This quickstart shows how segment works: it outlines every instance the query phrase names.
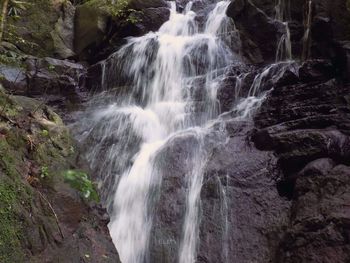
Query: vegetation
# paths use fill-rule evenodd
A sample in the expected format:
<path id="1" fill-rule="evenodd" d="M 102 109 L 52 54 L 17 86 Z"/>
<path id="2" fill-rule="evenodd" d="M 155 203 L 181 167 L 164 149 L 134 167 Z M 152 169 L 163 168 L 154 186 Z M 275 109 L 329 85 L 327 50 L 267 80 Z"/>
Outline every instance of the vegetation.
<path id="1" fill-rule="evenodd" d="M 142 12 L 129 7 L 130 1 L 131 0 L 117 0 L 119 1 L 113 0 L 89 0 L 88 2 L 87 0 L 87 5 L 97 8 L 101 9 L 109 14 L 113 17 L 126 22 L 135 23 L 139 22 L 138 16 L 136 15 Z"/>
<path id="2" fill-rule="evenodd" d="M 0 85 L 0 223 L 0 263 L 24 262 L 28 251 L 33 247 L 47 246 L 40 241 L 50 238 L 57 232 L 62 234 L 57 216 L 51 202 L 50 196 L 56 191 L 56 187 L 70 187 L 64 184 L 65 177 L 61 174 L 70 167 L 69 161 L 72 157 L 73 151 L 68 132 L 57 115 L 44 105 L 32 99 L 18 97 L 6 94 Z M 77 189 L 89 200 L 98 199 L 92 183 L 84 173 L 80 172 L 66 178 L 69 183 Z"/>
<path id="3" fill-rule="evenodd" d="M 30 3 L 22 1 L 16 0 L 4 0 L 2 6 L 2 10 L 0 20 L 0 43 L 2 42 L 6 26 L 6 23 L 8 19 L 8 17 L 12 17 L 15 19 L 19 18 L 20 15 L 22 11 L 26 9 L 29 4 Z M 14 33 L 10 29 L 9 34 L 11 37 Z"/>
<path id="4" fill-rule="evenodd" d="M 65 181 L 71 185 L 71 187 L 77 190 L 81 193 L 83 197 L 89 200 L 97 201 L 99 200 L 98 195 L 95 189 L 94 185 L 89 179 L 86 173 L 79 171 L 73 170 L 69 170 L 64 173 L 64 175 Z"/>

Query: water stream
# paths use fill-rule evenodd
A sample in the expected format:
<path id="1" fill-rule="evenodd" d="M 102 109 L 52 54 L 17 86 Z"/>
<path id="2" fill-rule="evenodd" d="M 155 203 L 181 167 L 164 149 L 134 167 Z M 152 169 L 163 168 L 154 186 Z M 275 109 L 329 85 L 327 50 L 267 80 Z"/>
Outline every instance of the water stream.
<path id="1" fill-rule="evenodd" d="M 103 62 L 102 85 L 111 85 L 107 75 L 113 74 L 124 81 L 121 93 L 109 101 L 106 95 L 94 98 L 99 101 L 86 119 L 82 119 L 80 125 L 81 132 L 78 139 L 87 145 L 86 158 L 101 180 L 100 185 L 111 219 L 109 226 L 111 235 L 123 263 L 141 263 L 149 261 L 150 234 L 152 227 L 152 208 L 155 204 L 154 193 L 161 183 L 162 174 L 155 166 L 155 160 L 159 151 L 174 137 L 181 133 L 191 132 L 197 139 L 198 144 L 193 151 L 191 158 L 193 165 L 187 175 L 186 209 L 181 240 L 178 250 L 178 262 L 183 263 L 195 263 L 198 244 L 200 196 L 204 168 L 209 154 L 202 144 L 208 122 L 220 114 L 217 98 L 217 90 L 227 66 L 240 60 L 239 54 L 234 53 L 228 46 L 226 37 L 235 30 L 233 22 L 225 13 L 230 1 L 217 2 L 208 14 L 205 25 L 199 25 L 196 19 L 196 14 L 192 9 L 192 2 L 188 3 L 182 13 L 177 12 L 175 2 L 170 2 L 170 19 L 162 25 L 158 32 L 151 32 L 141 37 L 129 38 L 127 44 L 110 57 L 107 62 Z M 248 119 L 267 95 L 259 91 L 260 84 L 274 66 L 270 66 L 256 77 L 247 98 L 238 102 L 233 110 L 237 119 Z M 222 189 L 224 207 L 223 214 L 227 217 L 227 202 L 224 189 Z M 228 245 L 224 251 L 227 263 Z M 229 227 L 225 217 L 225 229 Z M 236 87 L 238 94 L 240 88 L 238 83 Z M 289 46 L 286 54 L 289 59 Z"/>
<path id="2" fill-rule="evenodd" d="M 310 35 L 312 19 L 313 14 L 312 13 L 312 0 L 310 0 L 307 2 L 306 9 L 306 16 L 304 19 L 304 29 L 303 44 L 302 57 L 302 61 L 304 61 L 309 58 L 310 54 L 309 55 L 310 51 L 311 42 Z"/>
<path id="3" fill-rule="evenodd" d="M 281 22 L 282 22 L 285 27 L 285 33 L 283 34 L 278 42 L 276 53 L 276 62 L 286 60 L 291 60 L 292 58 L 292 51 L 291 38 L 289 26 L 288 21 L 292 20 L 291 19 L 290 10 L 290 0 L 277 0 L 275 8 L 275 19 Z"/>

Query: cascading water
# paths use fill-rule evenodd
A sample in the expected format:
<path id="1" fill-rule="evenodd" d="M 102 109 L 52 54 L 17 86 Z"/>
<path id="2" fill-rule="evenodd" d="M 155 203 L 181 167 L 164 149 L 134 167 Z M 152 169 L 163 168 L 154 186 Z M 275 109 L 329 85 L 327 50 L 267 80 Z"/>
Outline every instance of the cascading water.
<path id="1" fill-rule="evenodd" d="M 275 19 L 283 23 L 285 27 L 286 32 L 283 34 L 278 42 L 276 54 L 276 61 L 289 60 L 293 59 L 292 58 L 292 54 L 291 37 L 288 22 L 290 19 L 290 1 L 288 0 L 277 0 L 275 8 L 276 16 L 275 14 Z"/>
<path id="2" fill-rule="evenodd" d="M 306 11 L 306 17 L 304 20 L 304 30 L 305 28 L 303 39 L 302 62 L 303 61 L 305 61 L 309 57 L 311 42 L 310 35 L 312 19 L 312 0 L 310 0 L 307 2 Z"/>
<path id="3" fill-rule="evenodd" d="M 138 263 L 149 262 L 150 233 L 152 228 L 152 209 L 156 202 L 155 193 L 162 180 L 162 173 L 157 169 L 155 161 L 158 153 L 171 139 L 182 133 L 190 133 L 195 136 L 198 143 L 190 157 L 193 164 L 187 175 L 186 209 L 181 240 L 178 249 L 178 262 L 183 263 L 195 263 L 198 244 L 200 197 L 204 169 L 208 153 L 203 144 L 207 122 L 218 116 L 219 110 L 216 91 L 227 66 L 240 60 L 239 55 L 231 51 L 227 44 L 227 36 L 235 30 L 233 22 L 225 14 L 230 1 L 221 1 L 216 4 L 214 8 L 207 16 L 206 25 L 200 26 L 196 20 L 196 13 L 191 10 L 192 2 L 188 2 L 182 14 L 177 12 L 175 3 L 171 2 L 170 18 L 156 33 L 152 32 L 144 36 L 128 39 L 128 43 L 103 63 L 102 85 L 110 85 L 108 75 L 115 74 L 124 81 L 121 94 L 105 107 L 106 100 L 102 98 L 99 105 L 94 107 L 87 119 L 83 119 L 80 124 L 81 134 L 79 140 L 85 142 L 88 148 L 86 155 L 91 167 L 101 178 L 100 186 L 111 217 L 109 227 L 111 235 L 123 263 Z M 250 118 L 252 112 L 260 105 L 265 95 L 259 95 L 259 87 L 263 78 L 267 75 L 271 68 L 267 68 L 254 82 L 248 97 L 237 104 L 234 110 L 238 119 Z M 239 94 L 239 83 L 236 90 Z M 224 252 L 228 253 L 227 245 Z"/>

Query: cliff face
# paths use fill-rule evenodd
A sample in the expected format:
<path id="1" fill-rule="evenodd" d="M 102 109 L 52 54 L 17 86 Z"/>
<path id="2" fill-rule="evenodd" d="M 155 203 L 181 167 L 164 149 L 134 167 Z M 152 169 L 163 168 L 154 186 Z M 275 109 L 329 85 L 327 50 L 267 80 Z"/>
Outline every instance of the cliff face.
<path id="1" fill-rule="evenodd" d="M 349 79 L 349 25 L 350 14 L 345 1 L 311 1 L 310 44 L 308 48 L 308 60 L 300 66 L 296 72 L 287 72 L 280 83 L 276 85 L 262 105 L 254 119 L 255 125 L 252 140 L 257 148 L 264 151 L 273 151 L 277 159 L 277 167 L 282 170 L 276 184 L 279 194 L 289 200 L 290 208 L 288 208 L 287 219 L 282 225 L 278 223 L 274 226 L 284 226 L 277 239 L 274 262 L 349 262 L 349 211 L 347 205 L 350 201 L 349 188 L 349 120 L 350 106 L 348 98 L 350 90 Z M 239 29 L 245 32 L 257 46 L 264 58 L 268 57 L 268 50 L 260 42 L 267 43 L 269 37 L 275 39 L 274 34 L 264 31 L 254 35 L 256 29 L 251 21 L 252 10 L 259 8 L 267 14 L 273 9 L 274 1 L 238 1 L 240 5 L 235 1 L 227 13 L 234 17 Z M 296 4 L 293 0 L 290 4 L 290 15 L 289 22 L 294 57 L 302 58 L 303 32 L 296 32 L 303 29 L 301 18 L 306 19 L 309 1 L 300 1 Z M 268 206 L 272 208 L 278 207 L 276 202 L 271 202 Z"/>
<path id="2" fill-rule="evenodd" d="M 269 64 L 275 62 L 279 39 L 286 33 L 286 26 L 275 18 L 276 0 L 233 0 L 227 10 L 227 15 L 233 19 L 239 35 L 242 62 L 231 66 L 217 91 L 222 115 L 203 140 L 203 147 L 211 153 L 203 170 L 203 184 L 200 194 L 201 201 L 198 254 L 196 260 L 200 262 L 302 262 L 348 262 L 350 258 L 350 216 L 348 207 L 350 200 L 350 21 L 349 2 L 344 0 L 282 1 L 285 5 L 284 21 L 289 25 L 292 55 L 296 62 L 278 64 L 269 68 Z M 112 59 L 93 64 L 108 57 L 124 43 L 127 36 L 139 36 L 151 31 L 156 31 L 169 16 L 167 5 L 162 1 L 130 1 L 124 15 L 117 17 L 108 6 L 92 1 L 74 6 L 71 2 L 33 0 L 34 4 L 24 12 L 19 20 L 9 21 L 19 28 L 18 35 L 29 43 L 34 43 L 33 47 L 11 40 L 1 47 L 0 81 L 6 90 L 0 92 L 0 262 L 119 262 L 119 257 L 108 233 L 108 215 L 100 206 L 85 199 L 80 192 L 65 183 L 63 174 L 68 170 L 86 168 L 87 164 L 82 164 L 79 148 L 85 149 L 88 145 L 76 147 L 65 124 L 75 120 L 71 112 L 84 109 L 91 89 L 101 88 L 103 81 L 111 81 L 105 85 L 112 88 L 117 77 Z M 163 148 L 157 164 L 163 176 L 154 213 L 150 244 L 150 262 L 176 262 L 182 231 L 181 225 L 186 212 L 186 194 L 188 187 L 185 176 L 191 165 L 186 160 L 198 143 L 193 136 L 175 138 L 168 146 Z M 260 90 L 271 90 L 252 120 L 236 121 L 233 109 L 237 84 L 241 85 L 242 98 L 247 95 L 255 80 L 263 72 L 267 72 L 261 80 Z M 194 3 L 193 9 L 203 10 L 214 5 L 213 0 Z M 98 180 L 101 173 L 91 171 L 92 178 Z M 177 9 L 181 10 L 187 1 L 179 1 Z M 200 11 L 198 21 L 205 17 Z M 110 195 L 105 188 L 103 197 Z M 219 136 L 225 132 L 225 141 Z M 306 39 L 306 29 L 310 32 Z"/>

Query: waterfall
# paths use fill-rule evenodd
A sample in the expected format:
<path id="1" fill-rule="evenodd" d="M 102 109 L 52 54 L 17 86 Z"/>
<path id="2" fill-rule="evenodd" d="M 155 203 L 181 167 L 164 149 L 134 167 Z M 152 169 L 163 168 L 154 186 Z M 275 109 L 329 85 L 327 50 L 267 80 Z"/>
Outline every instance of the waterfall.
<path id="1" fill-rule="evenodd" d="M 303 44 L 302 57 L 302 61 L 304 61 L 309 58 L 310 49 L 311 43 L 310 34 L 312 19 L 312 0 L 309 0 L 307 5 L 306 18 L 304 22 L 304 26 L 305 30 L 303 38 Z"/>
<path id="2" fill-rule="evenodd" d="M 78 139 L 87 145 L 86 157 L 91 167 L 101 179 L 100 187 L 111 218 L 109 230 L 123 263 L 138 263 L 149 262 L 150 235 L 153 216 L 151 212 L 157 201 L 154 194 L 161 185 L 162 174 L 156 166 L 156 156 L 171 139 L 184 132 L 189 132 L 197 138 L 198 146 L 191 157 L 193 165 L 187 175 L 186 208 L 182 236 L 178 249 L 178 259 L 180 263 L 195 263 L 199 238 L 200 208 L 200 195 L 203 178 L 203 173 L 208 155 L 203 142 L 207 123 L 219 115 L 219 107 L 216 92 L 227 67 L 232 63 L 241 61 L 238 55 L 227 45 L 227 37 L 235 28 L 232 20 L 225 15 L 229 1 L 221 1 L 209 12 L 204 26 L 199 25 L 196 19 L 196 14 L 192 9 L 192 2 L 188 3 L 182 13 L 177 12 L 175 2 L 170 2 L 170 17 L 157 32 L 151 32 L 143 36 L 129 38 L 126 44 L 103 63 L 102 85 L 110 87 L 112 80 L 118 79 L 113 85 L 118 85 L 121 93 L 110 101 L 104 92 L 98 99 L 100 104 L 94 107 L 87 119 L 81 119 L 80 124 L 82 132 Z M 265 95 L 259 96 L 258 79 L 248 97 L 239 103 L 235 109 L 238 118 L 243 119 L 248 117 L 261 103 Z"/>
<path id="3" fill-rule="evenodd" d="M 277 0 L 276 7 L 275 5 L 275 10 L 276 14 L 275 19 L 281 22 L 285 27 L 285 33 L 283 34 L 278 42 L 277 46 L 276 55 L 276 62 L 278 61 L 287 60 L 291 60 L 292 58 L 292 51 L 291 40 L 290 31 L 289 27 L 288 22 L 291 18 L 290 15 L 290 4 L 289 0 Z"/>
<path id="4" fill-rule="evenodd" d="M 149 194 L 152 189 L 157 183 L 157 177 L 161 176 L 153 168 L 153 159 L 157 152 L 171 135 L 176 132 L 193 126 L 203 124 L 218 114 L 216 96 L 216 81 L 226 66 L 237 58 L 218 36 L 229 31 L 230 21 L 226 16 L 225 12 L 229 2 L 219 2 L 209 15 L 204 30 L 200 31 L 195 19 L 196 14 L 191 10 L 192 2 L 188 3 L 183 13 L 178 13 L 174 2 L 172 1 L 170 18 L 156 33 L 152 32 L 142 37 L 133 38 L 113 56 L 120 64 L 116 67 L 121 69 L 127 79 L 131 79 L 132 91 L 119 105 L 114 105 L 115 121 L 122 119 L 141 141 L 138 152 L 133 158 L 132 164 L 124 169 L 120 177 L 116 192 L 112 202 L 110 232 L 123 262 L 131 263 L 144 262 L 147 256 L 150 229 L 152 224 L 149 209 L 152 204 Z M 198 239 L 198 205 L 202 179 L 201 167 L 193 167 L 192 172 L 189 176 L 187 205 L 184 226 L 183 240 L 180 247 L 180 262 L 195 262 L 196 243 Z M 198 103 L 195 93 L 200 93 L 201 100 L 206 106 L 200 113 L 200 121 L 192 116 L 197 112 Z M 203 151 L 199 150 L 195 163 L 203 164 Z M 204 86 L 202 91 L 196 82 L 199 78 Z M 121 122 L 116 126 L 124 126 Z"/>

